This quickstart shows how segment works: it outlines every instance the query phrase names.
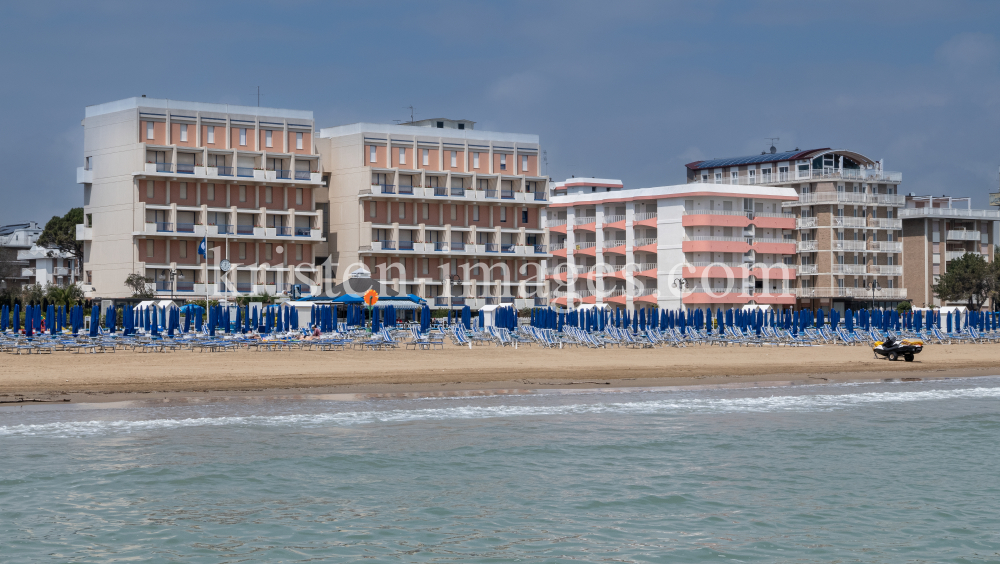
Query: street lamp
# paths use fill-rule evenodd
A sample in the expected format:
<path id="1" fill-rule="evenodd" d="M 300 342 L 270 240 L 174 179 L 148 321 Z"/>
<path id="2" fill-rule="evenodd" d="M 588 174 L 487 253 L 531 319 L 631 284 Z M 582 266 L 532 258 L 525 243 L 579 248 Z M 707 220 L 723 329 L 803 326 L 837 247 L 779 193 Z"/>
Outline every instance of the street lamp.
<path id="1" fill-rule="evenodd" d="M 172 269 L 169 273 L 170 286 L 171 290 L 171 300 L 173 301 L 175 297 L 175 284 L 178 273 L 177 271 Z"/>
<path id="2" fill-rule="evenodd" d="M 870 285 L 865 285 L 872 290 L 872 310 L 876 309 L 875 308 L 875 295 L 876 291 L 879 291 L 883 288 L 878 284 L 877 280 L 873 280 Z"/>
<path id="3" fill-rule="evenodd" d="M 687 285 L 686 279 L 677 277 L 673 279 L 672 283 L 672 287 L 677 288 L 683 290 Z"/>

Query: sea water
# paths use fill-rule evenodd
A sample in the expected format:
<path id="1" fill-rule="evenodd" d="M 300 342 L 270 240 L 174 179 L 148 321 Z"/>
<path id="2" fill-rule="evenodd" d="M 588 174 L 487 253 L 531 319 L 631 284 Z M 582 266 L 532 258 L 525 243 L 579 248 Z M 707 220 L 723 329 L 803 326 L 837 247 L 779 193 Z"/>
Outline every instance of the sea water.
<path id="1" fill-rule="evenodd" d="M 608 392 L 352 402 L 308 400 L 97 409 L 0 408 L 0 561 L 7 562 L 599 562 L 1000 562 L 1000 378 L 978 378 L 919 382 L 762 388 L 750 390 Z"/>

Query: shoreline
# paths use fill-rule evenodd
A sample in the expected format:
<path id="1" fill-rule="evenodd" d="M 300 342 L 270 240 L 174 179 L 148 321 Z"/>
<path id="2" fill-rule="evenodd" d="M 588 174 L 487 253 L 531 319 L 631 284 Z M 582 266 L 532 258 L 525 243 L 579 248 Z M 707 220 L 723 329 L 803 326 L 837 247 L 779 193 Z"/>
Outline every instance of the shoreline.
<path id="1" fill-rule="evenodd" d="M 830 346 L 794 348 L 697 347 L 636 350 L 617 349 L 603 350 L 577 349 L 550 350 L 447 347 L 437 351 L 319 351 L 207 353 L 143 353 L 120 351 L 113 353 L 76 355 L 10 356 L 0 369 L 0 408 L 9 407 L 127 402 L 151 404 L 290 398 L 350 399 L 354 401 L 424 397 L 467 397 L 521 393 L 577 392 L 586 390 L 695 389 L 790 386 L 830 383 L 904 381 L 909 378 L 932 379 L 1000 375 L 995 344 L 929 345 L 914 363 L 873 360 L 870 348 Z"/>

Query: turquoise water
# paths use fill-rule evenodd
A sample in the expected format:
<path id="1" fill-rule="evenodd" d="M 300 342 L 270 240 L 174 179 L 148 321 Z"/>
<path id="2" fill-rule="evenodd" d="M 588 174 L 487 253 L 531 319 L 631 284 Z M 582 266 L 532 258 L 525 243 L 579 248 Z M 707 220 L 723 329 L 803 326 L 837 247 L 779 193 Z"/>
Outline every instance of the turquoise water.
<path id="1" fill-rule="evenodd" d="M 7 562 L 512 562 L 1000 562 L 1000 378 L 693 392 L 608 393 L 367 402 L 295 401 L 120 409 L 0 409 L 0 561 Z"/>

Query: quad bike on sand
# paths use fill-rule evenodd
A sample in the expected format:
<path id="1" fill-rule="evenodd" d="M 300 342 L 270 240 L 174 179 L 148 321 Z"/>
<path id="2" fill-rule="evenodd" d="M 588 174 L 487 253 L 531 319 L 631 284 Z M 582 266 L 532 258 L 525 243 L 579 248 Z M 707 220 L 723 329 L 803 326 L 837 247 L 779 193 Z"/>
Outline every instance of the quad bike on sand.
<path id="1" fill-rule="evenodd" d="M 908 363 L 914 361 L 914 355 L 920 353 L 923 347 L 923 341 L 915 339 L 904 339 L 897 341 L 890 337 L 883 341 L 878 341 L 873 344 L 873 351 L 877 358 L 880 356 L 884 357 L 891 361 L 896 361 L 899 357 L 903 357 Z"/>

